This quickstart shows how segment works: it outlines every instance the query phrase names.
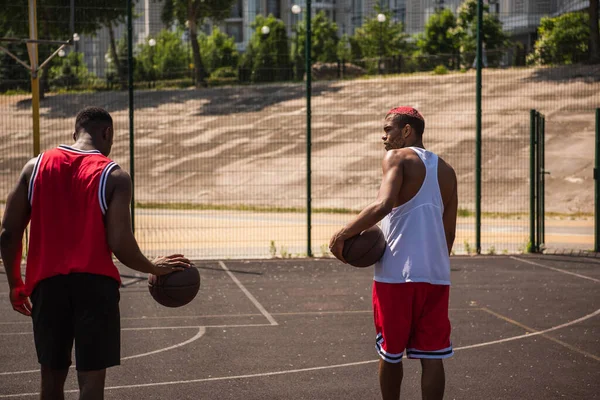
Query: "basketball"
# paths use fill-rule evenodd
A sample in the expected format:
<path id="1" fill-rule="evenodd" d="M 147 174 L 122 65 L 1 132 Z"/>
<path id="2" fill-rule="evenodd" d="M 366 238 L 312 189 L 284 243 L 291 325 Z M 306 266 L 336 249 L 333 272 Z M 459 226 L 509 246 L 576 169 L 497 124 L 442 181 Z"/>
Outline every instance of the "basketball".
<path id="1" fill-rule="evenodd" d="M 343 257 L 351 266 L 362 268 L 370 266 L 376 263 L 384 254 L 386 247 L 386 242 L 383 233 L 378 226 L 375 225 L 359 234 L 348 239 L 344 242 Z"/>
<path id="2" fill-rule="evenodd" d="M 150 275 L 148 281 L 149 291 L 153 298 L 160 304 L 167 307 L 181 307 L 191 302 L 195 297 L 199 291 L 201 279 L 198 271 L 194 266 L 181 271 L 177 271 L 163 276 Z"/>

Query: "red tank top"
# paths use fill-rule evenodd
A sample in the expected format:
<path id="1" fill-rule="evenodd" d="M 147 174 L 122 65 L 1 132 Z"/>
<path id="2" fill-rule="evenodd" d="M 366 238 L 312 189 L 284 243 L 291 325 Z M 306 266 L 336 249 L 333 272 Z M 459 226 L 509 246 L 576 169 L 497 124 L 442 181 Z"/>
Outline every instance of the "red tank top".
<path id="1" fill-rule="evenodd" d="M 31 209 L 30 237 L 26 271 L 26 292 L 29 296 L 37 284 L 42 280 L 53 276 L 74 273 L 88 273 L 108 276 L 120 282 L 120 275 L 112 260 L 112 254 L 106 239 L 104 217 L 107 207 L 105 192 L 107 177 L 117 165 L 98 151 L 84 151 L 64 145 L 41 154 L 37 159 L 29 185 L 28 193 Z"/>

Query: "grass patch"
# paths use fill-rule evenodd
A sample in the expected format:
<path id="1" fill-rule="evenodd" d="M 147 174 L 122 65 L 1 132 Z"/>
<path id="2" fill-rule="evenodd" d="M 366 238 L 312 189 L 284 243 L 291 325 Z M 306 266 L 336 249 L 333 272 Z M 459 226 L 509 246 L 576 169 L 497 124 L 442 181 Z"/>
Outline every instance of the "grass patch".
<path id="1" fill-rule="evenodd" d="M 273 213 L 306 213 L 306 207 L 281 207 L 265 206 L 243 205 L 244 204 L 234 205 L 202 204 L 184 203 L 166 203 L 144 202 L 138 202 L 135 207 L 142 209 L 156 209 L 179 210 L 202 210 L 225 211 L 241 211 Z M 313 208 L 312 213 L 343 214 L 358 214 L 360 210 L 347 209 L 343 208 Z"/>

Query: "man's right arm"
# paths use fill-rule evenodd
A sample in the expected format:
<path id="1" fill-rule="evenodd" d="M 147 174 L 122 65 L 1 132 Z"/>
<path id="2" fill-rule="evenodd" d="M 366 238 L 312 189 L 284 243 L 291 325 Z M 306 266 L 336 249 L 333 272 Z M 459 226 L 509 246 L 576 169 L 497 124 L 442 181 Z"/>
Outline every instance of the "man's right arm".
<path id="1" fill-rule="evenodd" d="M 132 269 L 145 273 L 160 275 L 183 269 L 190 266 L 190 262 L 181 255 L 175 255 L 167 257 L 161 257 L 153 262 L 147 259 L 142 253 L 133 234 L 131 222 L 130 205 L 132 194 L 132 183 L 129 174 L 118 168 L 111 172 L 107 180 L 107 185 L 106 189 L 108 206 L 105 216 L 106 232 L 109 247 L 118 260 L 126 266 Z"/>

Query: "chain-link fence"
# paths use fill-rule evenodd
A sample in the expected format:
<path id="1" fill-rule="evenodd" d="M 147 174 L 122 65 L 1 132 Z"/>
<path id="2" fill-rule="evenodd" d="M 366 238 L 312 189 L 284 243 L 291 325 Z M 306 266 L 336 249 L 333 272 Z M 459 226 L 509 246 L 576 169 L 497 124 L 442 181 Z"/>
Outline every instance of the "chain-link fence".
<path id="1" fill-rule="evenodd" d="M 311 254 L 327 256 L 329 236 L 375 198 L 381 181 L 383 118 L 388 110 L 399 105 L 414 105 L 426 118 L 425 146 L 440 155 L 456 169 L 459 185 L 459 214 L 455 253 L 472 253 L 475 249 L 476 171 L 476 82 L 473 14 L 466 6 L 406 15 L 394 9 L 368 8 L 335 13 L 336 6 L 317 5 L 312 20 L 312 85 L 310 129 L 307 123 L 307 101 L 304 3 L 296 16 L 286 0 L 252 8 L 253 2 L 233 2 L 217 23 L 189 20 L 176 13 L 165 17 L 162 2 L 135 3 L 133 27 L 134 58 L 128 61 L 124 4 L 104 0 L 91 7 L 77 7 L 75 26 L 79 39 L 50 63 L 41 80 L 44 96 L 41 105 L 41 150 L 70 142 L 76 113 L 86 105 L 103 106 L 114 116 L 116 136 L 111 157 L 125 169 L 134 171 L 136 235 L 146 255 L 180 252 L 195 258 L 242 258 L 307 255 L 309 223 L 307 204 L 311 204 Z M 600 103 L 600 71 L 597 64 L 544 67 L 524 64 L 547 53 L 534 47 L 536 29 L 522 41 L 522 35 L 506 33 L 516 14 L 494 14 L 485 9 L 482 87 L 482 196 L 481 247 L 483 253 L 515 253 L 529 249 L 529 112 L 533 107 L 546 115 L 547 143 L 547 246 L 591 249 L 593 237 L 593 154 L 594 110 Z M 28 71 L 5 54 L 0 55 L 0 129 L 5 138 L 2 144 L 0 198 L 5 199 L 26 160 L 32 155 L 32 126 Z M 66 27 L 44 30 L 64 9 L 38 4 L 39 38 L 62 39 L 71 32 Z M 134 79 L 134 106 L 130 115 L 127 89 L 130 64 Z M 12 44 L 7 48 L 22 59 L 28 59 L 25 44 Z M 40 45 L 41 60 L 55 49 Z M 19 36 L 19 30 L 13 27 L 7 36 Z M 25 7 L 12 13 L 27 16 Z M 539 24 L 540 16 L 532 16 L 532 24 Z M 133 115 L 133 133 L 128 129 Z"/>

